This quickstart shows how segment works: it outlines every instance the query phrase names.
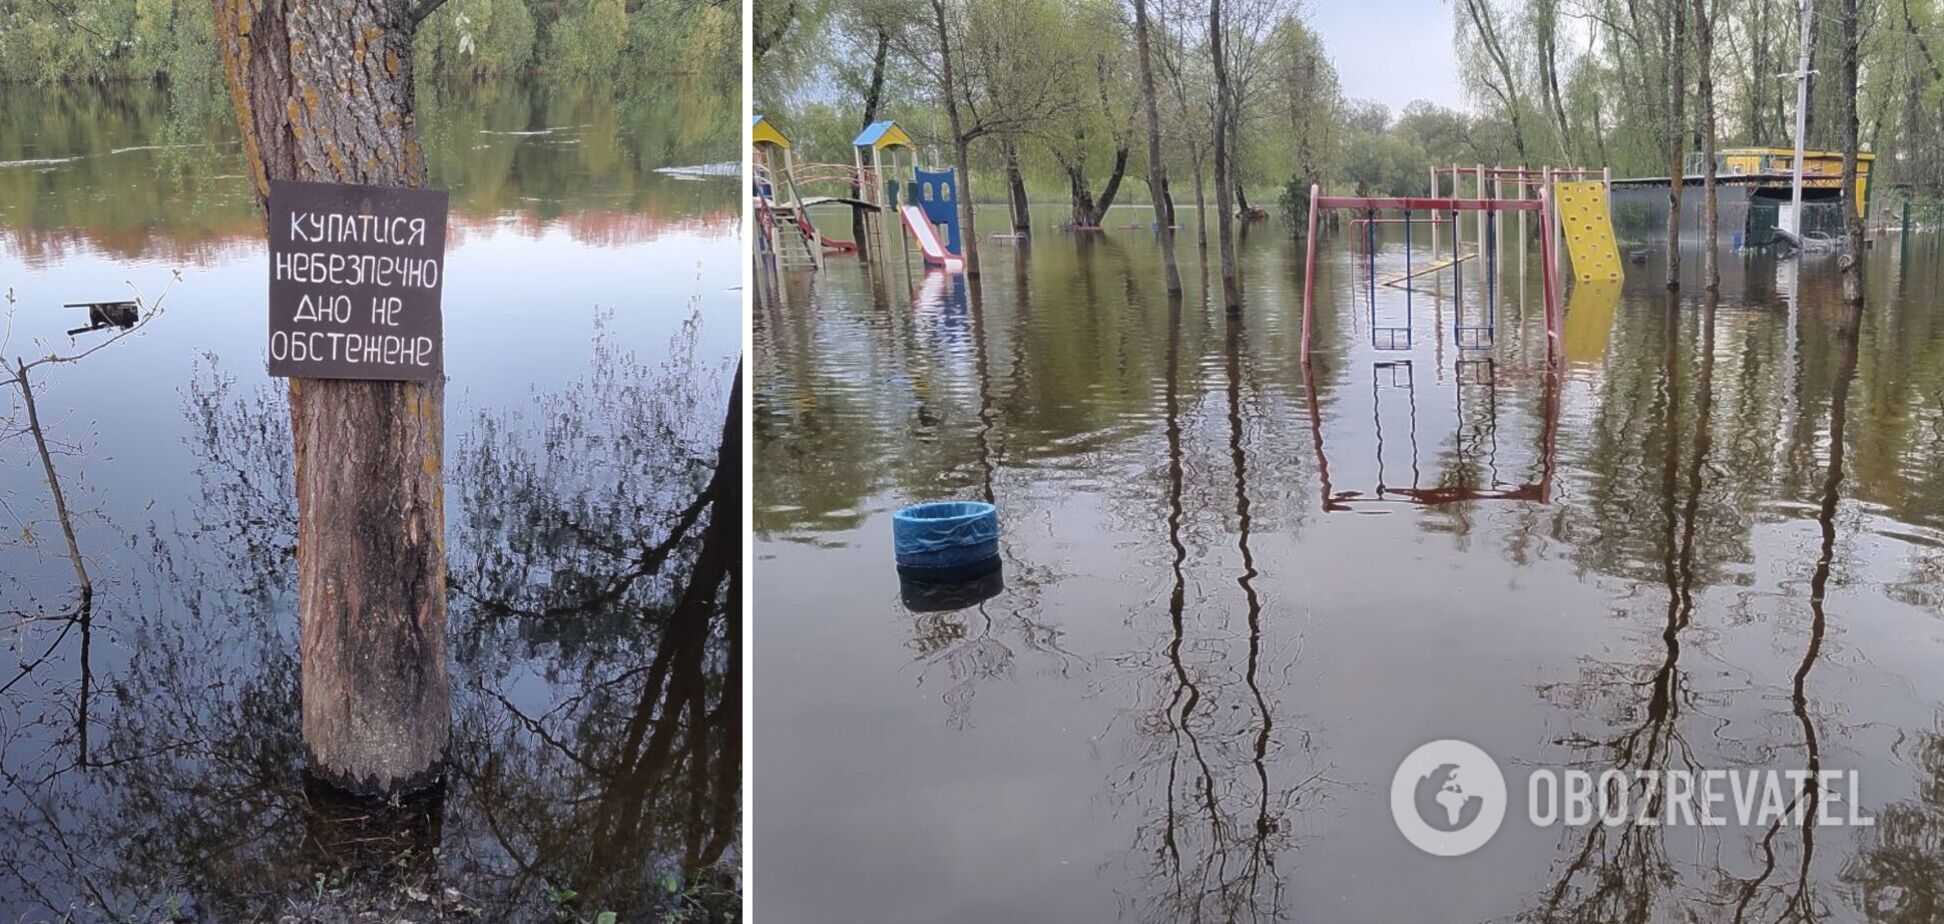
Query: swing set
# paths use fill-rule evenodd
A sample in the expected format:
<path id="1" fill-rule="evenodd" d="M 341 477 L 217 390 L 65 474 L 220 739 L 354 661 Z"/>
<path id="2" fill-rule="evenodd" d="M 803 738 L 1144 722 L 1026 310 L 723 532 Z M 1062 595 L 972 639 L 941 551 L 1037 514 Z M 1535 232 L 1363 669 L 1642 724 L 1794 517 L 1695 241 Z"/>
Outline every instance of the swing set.
<path id="1" fill-rule="evenodd" d="M 1493 346 L 1496 330 L 1498 223 L 1485 219 L 1505 212 L 1538 212 L 1541 242 L 1553 240 L 1553 215 L 1549 190 L 1541 186 L 1538 198 L 1352 197 L 1323 196 L 1319 185 L 1311 185 L 1306 248 L 1301 353 L 1301 361 L 1306 367 L 1311 359 L 1318 218 L 1320 210 L 1348 210 L 1363 213 L 1350 221 L 1353 245 L 1357 240 L 1356 228 L 1362 225 L 1362 242 L 1366 251 L 1367 315 L 1374 350 L 1411 350 L 1413 278 L 1449 269 L 1453 272 L 1456 306 L 1453 322 L 1453 340 L 1460 349 L 1485 349 Z M 1541 246 L 1542 281 L 1548 362 L 1557 362 L 1560 355 L 1559 283 L 1554 247 Z M 1405 272 L 1379 280 L 1376 268 L 1376 226 L 1391 223 L 1403 225 Z M 1451 224 L 1451 256 L 1420 268 L 1414 266 L 1412 252 L 1414 222 L 1431 226 L 1435 250 L 1437 224 Z M 1463 309 L 1463 263 L 1482 257 L 1486 301 L 1469 324 Z M 1402 289 L 1405 297 L 1405 318 L 1402 326 L 1378 324 L 1376 296 L 1379 285 Z M 1459 228 L 1461 212 L 1479 213 L 1481 236 L 1477 252 L 1465 253 Z M 1401 213 L 1400 217 L 1380 217 L 1379 213 Z"/>

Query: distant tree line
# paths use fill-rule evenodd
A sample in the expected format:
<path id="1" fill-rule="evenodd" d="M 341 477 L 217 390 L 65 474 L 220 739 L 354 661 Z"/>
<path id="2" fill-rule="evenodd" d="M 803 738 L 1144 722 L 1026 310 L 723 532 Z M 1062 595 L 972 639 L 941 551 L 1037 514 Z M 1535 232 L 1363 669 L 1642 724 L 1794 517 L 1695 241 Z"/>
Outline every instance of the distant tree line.
<path id="1" fill-rule="evenodd" d="M 420 27 L 415 42 L 419 76 L 442 81 L 520 76 L 621 81 L 681 75 L 704 76 L 732 84 L 740 78 L 740 11 L 733 0 L 445 0 Z M 212 5 L 208 0 L 0 0 L 0 82 L 154 81 L 192 90 L 220 91 L 220 64 L 215 45 Z"/>
<path id="2" fill-rule="evenodd" d="M 1285 214 L 1299 226 L 1309 183 L 1394 195 L 1426 191 L 1429 164 L 1611 166 L 1618 176 L 1681 173 L 1689 155 L 1733 145 L 1792 146 L 1797 71 L 1805 18 L 1795 0 L 1452 0 L 1450 25 L 1471 112 L 1416 101 L 1397 114 L 1376 103 L 1346 99 L 1301 0 L 754 0 L 752 27 L 757 105 L 805 139 L 808 150 L 848 160 L 847 137 L 870 118 L 892 115 L 972 175 L 966 184 L 979 200 L 1005 200 L 1016 224 L 1026 223 L 1028 186 L 1064 193 L 1073 225 L 1097 224 L 1129 171 L 1146 176 L 1163 215 L 1190 193 L 1223 223 L 1258 212 L 1251 195 L 1282 188 Z M 1877 153 L 1877 188 L 1895 184 L 1932 198 L 1944 192 L 1944 33 L 1938 22 L 1944 0 L 1806 0 L 1810 92 L 1807 144 L 1815 149 Z"/>

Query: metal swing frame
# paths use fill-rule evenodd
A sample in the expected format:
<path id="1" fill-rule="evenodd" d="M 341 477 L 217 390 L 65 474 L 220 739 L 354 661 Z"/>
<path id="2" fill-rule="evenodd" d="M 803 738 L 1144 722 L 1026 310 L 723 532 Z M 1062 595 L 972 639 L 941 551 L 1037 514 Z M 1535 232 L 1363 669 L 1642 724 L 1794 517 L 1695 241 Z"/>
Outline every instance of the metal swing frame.
<path id="1" fill-rule="evenodd" d="M 1542 241 L 1551 241 L 1553 225 L 1550 190 L 1542 188 L 1537 199 L 1409 197 L 1324 197 L 1319 185 L 1311 185 L 1303 296 L 1301 361 L 1306 367 L 1311 360 L 1318 218 L 1322 209 L 1353 210 L 1366 213 L 1367 238 L 1373 243 L 1369 271 L 1371 286 L 1369 315 L 1372 322 L 1373 346 L 1376 346 L 1375 303 L 1374 229 L 1379 211 L 1402 211 L 1407 228 L 1407 273 L 1409 269 L 1409 224 L 1412 211 L 1430 211 L 1434 217 L 1442 210 L 1455 222 L 1459 212 L 1538 212 Z M 1552 247 L 1541 247 L 1544 313 L 1546 326 L 1548 363 L 1556 364 L 1562 355 L 1561 336 L 1562 322 L 1557 263 Z M 1476 343 L 1481 333 L 1489 346 L 1496 322 L 1491 311 L 1496 274 L 1488 271 L 1486 325 L 1462 325 L 1462 299 L 1454 323 L 1454 336 L 1460 348 L 1468 348 L 1466 336 Z M 1495 235 L 1488 235 L 1482 243 L 1491 255 L 1496 255 Z M 1462 263 L 1453 262 L 1455 277 L 1462 284 Z M 1454 233 L 1454 261 L 1459 257 Z M 1408 349 L 1410 334 L 1406 331 L 1404 349 Z M 1409 310 L 1407 289 L 1407 326 Z"/>

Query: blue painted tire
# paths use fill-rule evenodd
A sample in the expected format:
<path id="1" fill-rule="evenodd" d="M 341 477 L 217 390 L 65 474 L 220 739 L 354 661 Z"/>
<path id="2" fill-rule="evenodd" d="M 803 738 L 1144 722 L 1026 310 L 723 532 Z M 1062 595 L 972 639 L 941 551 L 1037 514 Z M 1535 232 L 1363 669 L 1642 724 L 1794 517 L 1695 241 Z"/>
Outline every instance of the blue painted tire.
<path id="1" fill-rule="evenodd" d="M 974 570 L 971 566 L 982 566 L 997 559 L 999 530 L 996 507 L 988 503 L 969 501 L 943 501 L 915 505 L 898 511 L 893 516 L 894 553 L 901 571 L 911 570 L 917 572 Z"/>

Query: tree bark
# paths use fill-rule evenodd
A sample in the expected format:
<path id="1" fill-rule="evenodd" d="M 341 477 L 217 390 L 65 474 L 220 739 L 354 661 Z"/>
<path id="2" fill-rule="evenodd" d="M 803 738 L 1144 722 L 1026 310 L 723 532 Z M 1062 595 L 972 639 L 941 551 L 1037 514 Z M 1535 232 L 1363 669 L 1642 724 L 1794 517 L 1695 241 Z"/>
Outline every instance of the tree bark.
<path id="1" fill-rule="evenodd" d="M 889 46 L 889 33 L 881 26 L 875 30 L 875 44 L 871 75 L 864 101 L 863 115 L 860 130 L 867 128 L 876 121 L 884 87 Z M 853 240 L 856 244 L 860 258 L 866 262 L 871 260 L 870 243 L 867 239 L 866 219 L 864 210 L 852 208 Z M 853 185 L 853 196 L 862 198 L 863 190 Z"/>
<path id="2" fill-rule="evenodd" d="M 1571 139 L 1558 78 L 1557 53 L 1557 0 L 1540 0 L 1535 6 L 1535 17 L 1539 20 L 1537 29 L 1544 89 L 1559 138 L 1557 149 L 1561 158 L 1569 165 L 1573 161 Z"/>
<path id="3" fill-rule="evenodd" d="M 1844 43 L 1842 65 L 1844 109 L 1843 121 L 1844 141 L 1842 169 L 1842 200 L 1846 243 L 1842 273 L 1843 296 L 1848 305 L 1861 305 L 1864 296 L 1861 272 L 1864 240 L 1862 208 L 1864 204 L 1856 194 L 1860 129 L 1858 113 L 1859 61 L 1858 0 L 1843 0 L 1842 29 Z"/>
<path id="4" fill-rule="evenodd" d="M 1717 127 L 1712 73 L 1713 35 L 1713 14 L 1708 8 L 1707 0 L 1694 0 L 1694 13 L 1696 20 L 1697 73 L 1702 114 L 1701 124 L 1703 173 L 1705 244 L 1703 255 L 1703 275 L 1705 292 L 1712 295 L 1718 293 L 1720 284 L 1718 263 L 1719 221 L 1715 160 Z"/>
<path id="5" fill-rule="evenodd" d="M 1004 161 L 1013 232 L 1020 235 L 1030 235 L 1030 204 L 1019 161 L 1016 143 L 1010 137 L 1001 139 L 1002 155 Z"/>
<path id="6" fill-rule="evenodd" d="M 1220 253 L 1224 306 L 1231 311 L 1239 310 L 1240 306 L 1236 264 L 1229 166 L 1227 162 L 1227 141 L 1231 102 L 1229 80 L 1223 48 L 1223 22 L 1221 12 L 1221 0 L 1211 0 L 1209 20 L 1210 45 L 1217 92 L 1213 131 L 1213 180 L 1216 192 L 1217 230 Z"/>
<path id="7" fill-rule="evenodd" d="M 441 778 L 451 723 L 445 649 L 447 572 L 442 477 L 444 383 L 293 379 L 289 383 L 298 524 L 298 585 L 303 733 L 311 771 L 318 779 L 363 795 L 390 796 L 431 786 Z M 414 187 L 423 185 L 423 157 L 414 121 L 412 38 L 417 24 L 406 0 L 349 0 L 328 4 L 272 0 L 214 0 L 218 44 L 259 204 L 265 204 L 271 179 Z"/>
<path id="8" fill-rule="evenodd" d="M 1194 179 L 1197 214 L 1197 248 L 1205 252 L 1207 245 L 1207 219 L 1208 210 L 1205 189 L 1205 172 L 1199 148 L 1196 148 L 1192 158 L 1192 170 Z"/>
<path id="9" fill-rule="evenodd" d="M 953 139 L 955 179 L 957 184 L 956 198 L 960 221 L 963 250 L 964 271 L 967 276 L 977 276 L 980 272 L 975 225 L 975 207 L 969 185 L 969 138 L 963 124 L 955 81 L 946 0 L 931 0 L 941 60 L 941 82 Z"/>
<path id="10" fill-rule="evenodd" d="M 1685 82 L 1686 4 L 1677 1 L 1673 5 L 1672 37 L 1668 52 L 1671 59 L 1671 80 L 1668 89 L 1671 109 L 1668 136 L 1670 140 L 1670 181 L 1669 195 L 1670 213 L 1667 221 L 1668 245 L 1666 272 L 1666 287 L 1673 291 L 1680 286 L 1680 243 L 1681 209 L 1684 188 L 1685 112 Z"/>
<path id="11" fill-rule="evenodd" d="M 1099 224 L 1095 219 L 1095 205 L 1090 188 L 1085 176 L 1084 160 L 1071 161 L 1061 160 L 1069 181 L 1070 211 L 1070 221 L 1076 230 L 1086 228 L 1094 227 Z"/>
<path id="12" fill-rule="evenodd" d="M 1076 227 L 1096 228 L 1101 226 L 1123 180 L 1130 153 L 1126 146 L 1116 148 L 1114 167 L 1099 197 L 1095 197 L 1086 178 L 1083 160 L 1062 161 L 1070 182 L 1071 218 Z"/>
<path id="13" fill-rule="evenodd" d="M 1182 283 L 1174 252 L 1174 232 L 1175 218 L 1162 149 L 1158 111 L 1153 74 L 1146 0 L 1134 0 L 1138 72 L 1147 132 L 1147 178 L 1149 193 L 1154 206 L 1158 235 L 1164 257 L 1167 291 L 1173 294 L 1182 292 Z"/>

